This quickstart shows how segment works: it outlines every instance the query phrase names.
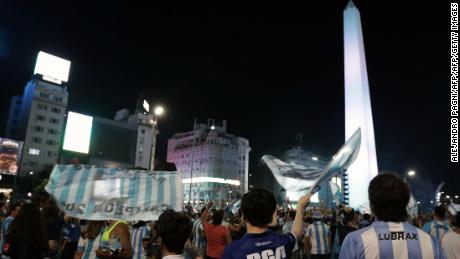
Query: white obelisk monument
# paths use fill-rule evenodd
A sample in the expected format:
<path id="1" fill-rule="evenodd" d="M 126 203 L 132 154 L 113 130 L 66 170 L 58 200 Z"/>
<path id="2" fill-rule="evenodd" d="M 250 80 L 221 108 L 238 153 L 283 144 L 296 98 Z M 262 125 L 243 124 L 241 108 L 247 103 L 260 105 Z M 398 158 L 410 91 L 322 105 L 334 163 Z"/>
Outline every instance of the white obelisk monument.
<path id="1" fill-rule="evenodd" d="M 368 201 L 368 186 L 372 178 L 378 174 L 378 170 L 375 145 L 373 121 L 368 81 L 360 13 L 354 3 L 350 0 L 343 13 L 344 31 L 344 60 L 345 82 L 345 139 L 349 138 L 360 126 L 362 137 L 359 154 L 356 160 L 348 169 L 349 189 L 349 200 L 351 208 L 369 208 Z"/>

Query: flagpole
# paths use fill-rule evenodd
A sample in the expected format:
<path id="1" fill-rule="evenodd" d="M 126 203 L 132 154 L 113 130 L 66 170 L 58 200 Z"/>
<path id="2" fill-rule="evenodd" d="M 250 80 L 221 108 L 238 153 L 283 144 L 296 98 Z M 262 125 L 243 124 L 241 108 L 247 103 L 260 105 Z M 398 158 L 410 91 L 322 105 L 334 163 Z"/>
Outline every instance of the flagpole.
<path id="1" fill-rule="evenodd" d="M 194 153 L 196 138 L 196 117 L 194 120 L 193 133 L 192 150 L 191 160 L 190 177 L 189 195 L 189 209 L 191 209 L 191 200 L 193 176 L 193 167 L 194 157 Z"/>

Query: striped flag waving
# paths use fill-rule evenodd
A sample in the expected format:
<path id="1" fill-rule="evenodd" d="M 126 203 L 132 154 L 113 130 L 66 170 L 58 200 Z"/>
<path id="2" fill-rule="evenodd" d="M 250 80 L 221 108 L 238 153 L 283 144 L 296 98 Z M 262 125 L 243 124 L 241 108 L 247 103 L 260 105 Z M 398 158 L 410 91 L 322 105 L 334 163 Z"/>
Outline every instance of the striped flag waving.
<path id="1" fill-rule="evenodd" d="M 180 174 L 176 172 L 154 172 L 101 167 L 88 165 L 55 165 L 45 190 L 55 198 L 60 208 L 67 214 L 73 217 L 90 220 L 130 220 L 134 221 L 141 220 L 145 221 L 154 220 L 168 207 L 178 211 L 182 210 L 182 182 Z"/>

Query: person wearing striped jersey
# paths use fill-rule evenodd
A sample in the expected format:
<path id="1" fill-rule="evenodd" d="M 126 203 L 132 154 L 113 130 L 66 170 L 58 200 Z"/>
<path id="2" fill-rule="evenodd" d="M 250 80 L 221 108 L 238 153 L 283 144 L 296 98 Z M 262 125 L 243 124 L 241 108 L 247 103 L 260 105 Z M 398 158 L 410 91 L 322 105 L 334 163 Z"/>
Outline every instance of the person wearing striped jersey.
<path id="1" fill-rule="evenodd" d="M 200 211 L 202 212 L 198 213 L 197 218 L 194 220 L 192 230 L 192 247 L 198 249 L 200 256 L 204 257 L 205 253 L 206 243 L 206 237 L 204 232 L 204 228 L 201 219 L 201 214 L 205 211 L 206 207 L 205 207 Z"/>
<path id="2" fill-rule="evenodd" d="M 331 238 L 329 226 L 323 222 L 322 223 L 323 218 L 319 211 L 314 211 L 313 217 L 314 223 L 310 224 L 307 230 L 306 234 L 310 244 L 311 250 L 311 259 L 325 259 L 330 257 L 330 248 L 332 240 Z"/>
<path id="3" fill-rule="evenodd" d="M 75 255 L 75 259 L 96 259 L 96 250 L 98 249 L 102 236 L 103 231 L 105 227 L 105 223 L 102 221 L 91 221 L 87 223 L 86 229 L 82 233 L 78 242 L 77 249 Z"/>
<path id="4" fill-rule="evenodd" d="M 444 222 L 446 212 L 446 208 L 442 206 L 435 206 L 434 211 L 433 220 L 425 223 L 423 226 L 423 230 L 429 234 L 433 237 L 439 242 L 441 242 L 442 238 L 450 229 L 450 228 L 448 224 Z"/>
<path id="5" fill-rule="evenodd" d="M 135 224 L 132 225 L 130 229 L 131 239 L 131 245 L 133 253 L 132 258 L 133 259 L 145 259 L 150 238 L 150 229 L 148 225 L 145 221 L 140 221 Z"/>
<path id="6" fill-rule="evenodd" d="M 410 198 L 410 190 L 408 185 L 395 174 L 391 173 L 381 173 L 372 179 L 369 185 L 368 192 L 371 210 L 377 219 L 369 226 L 359 230 L 350 233 L 346 236 L 342 245 L 339 258 L 342 259 L 359 259 L 357 258 L 374 259 L 382 258 L 389 259 L 427 258 L 440 259 L 445 258 L 438 242 L 428 234 L 422 230 L 406 222 L 408 214 L 406 209 Z"/>

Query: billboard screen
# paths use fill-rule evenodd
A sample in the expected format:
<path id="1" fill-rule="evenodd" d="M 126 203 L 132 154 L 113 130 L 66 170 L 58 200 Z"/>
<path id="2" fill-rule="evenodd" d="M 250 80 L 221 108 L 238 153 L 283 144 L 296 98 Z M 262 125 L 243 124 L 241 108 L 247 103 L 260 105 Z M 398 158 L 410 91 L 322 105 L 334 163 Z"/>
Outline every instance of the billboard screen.
<path id="1" fill-rule="evenodd" d="M 67 121 L 64 138 L 63 149 L 80 153 L 88 154 L 89 150 L 90 142 L 92 127 L 93 117 L 73 112 L 69 112 L 67 117 Z"/>
<path id="2" fill-rule="evenodd" d="M 68 60 L 63 59 L 53 55 L 40 51 L 38 54 L 34 72 L 34 74 L 41 74 L 45 80 L 53 82 L 60 84 L 63 82 L 67 82 L 69 74 L 71 62 Z"/>
<path id="3" fill-rule="evenodd" d="M 0 138 L 0 174 L 16 174 L 18 170 L 19 162 L 20 164 L 23 142 L 4 138 Z"/>

